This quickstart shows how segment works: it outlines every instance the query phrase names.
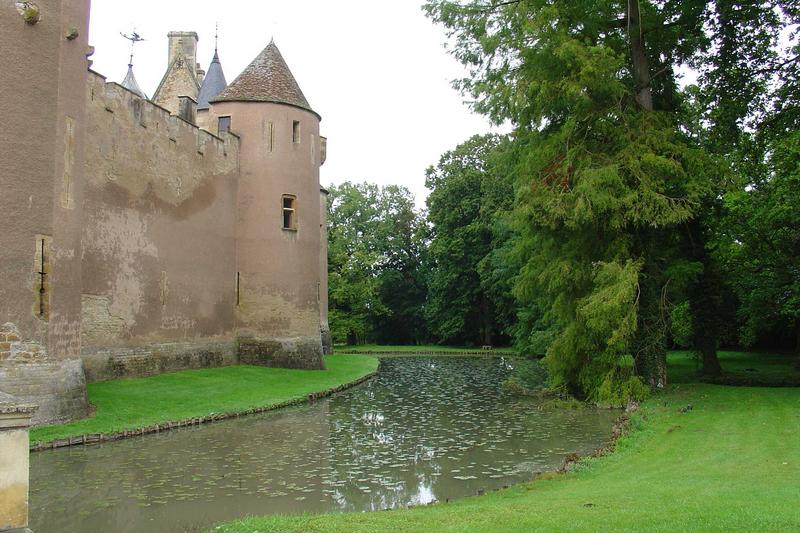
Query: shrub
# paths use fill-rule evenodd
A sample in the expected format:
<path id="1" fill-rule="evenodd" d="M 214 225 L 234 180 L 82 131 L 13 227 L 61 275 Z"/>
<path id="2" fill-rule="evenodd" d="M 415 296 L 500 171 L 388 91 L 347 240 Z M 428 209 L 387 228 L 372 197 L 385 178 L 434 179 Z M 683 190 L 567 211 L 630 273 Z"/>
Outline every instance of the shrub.
<path id="1" fill-rule="evenodd" d="M 692 346 L 693 327 L 688 300 L 673 307 L 671 314 L 671 333 L 674 344 L 679 347 L 684 348 L 688 348 Z"/>
<path id="2" fill-rule="evenodd" d="M 547 388 L 549 380 L 547 369 L 538 359 L 528 358 L 519 358 L 511 360 L 514 370 L 512 376 L 507 379 L 503 384 L 504 390 L 517 394 L 526 395 L 535 394 L 543 391 Z"/>

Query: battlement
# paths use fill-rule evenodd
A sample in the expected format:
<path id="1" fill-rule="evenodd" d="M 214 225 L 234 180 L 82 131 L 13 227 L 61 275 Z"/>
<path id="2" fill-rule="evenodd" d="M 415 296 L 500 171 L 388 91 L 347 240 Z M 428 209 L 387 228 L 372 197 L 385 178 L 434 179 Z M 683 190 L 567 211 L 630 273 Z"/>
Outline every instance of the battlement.
<path id="1" fill-rule="evenodd" d="M 175 204 L 185 199 L 195 187 L 209 177 L 236 173 L 238 169 L 239 139 L 235 134 L 226 132 L 219 136 L 200 128 L 150 101 L 141 98 L 133 92 L 95 72 L 90 71 L 87 87 L 88 135 L 97 143 L 93 155 L 98 157 L 96 168 L 103 168 L 106 179 L 141 192 L 149 183 L 163 199 Z"/>
<path id="2" fill-rule="evenodd" d="M 145 128 L 151 127 L 158 131 L 166 131 L 174 141 L 181 136 L 178 129 L 185 128 L 195 134 L 199 143 L 205 144 L 206 142 L 213 141 L 224 147 L 228 146 L 232 143 L 238 144 L 239 140 L 237 135 L 229 132 L 219 136 L 188 122 L 179 116 L 171 114 L 169 110 L 151 101 L 142 98 L 116 82 L 109 82 L 105 76 L 89 69 L 89 105 L 102 105 L 109 113 L 122 112 L 126 106 L 133 115 L 139 125 Z"/>

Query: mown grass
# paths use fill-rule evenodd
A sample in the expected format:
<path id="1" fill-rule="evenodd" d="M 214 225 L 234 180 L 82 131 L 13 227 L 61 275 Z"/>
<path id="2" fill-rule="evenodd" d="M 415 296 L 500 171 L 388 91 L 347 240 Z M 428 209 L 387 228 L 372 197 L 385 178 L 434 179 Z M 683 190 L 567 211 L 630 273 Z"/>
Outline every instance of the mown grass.
<path id="1" fill-rule="evenodd" d="M 326 370 L 296 370 L 246 366 L 240 366 L 182 371 L 145 378 L 109 381 L 90 384 L 88 388 L 89 399 L 96 409 L 93 416 L 73 423 L 35 428 L 31 432 L 31 442 L 47 442 L 72 436 L 99 433 L 111 433 L 138 428 L 169 421 L 177 421 L 219 413 L 242 411 L 256 407 L 265 407 L 305 397 L 312 393 L 324 391 L 358 379 L 376 370 L 378 365 L 376 357 L 337 355 L 325 357 Z"/>
<path id="2" fill-rule="evenodd" d="M 800 389 L 731 387 L 697 383 L 694 377 L 694 362 L 686 352 L 670 355 L 672 386 L 647 401 L 632 419 L 630 431 L 620 439 L 614 454 L 581 462 L 573 473 L 539 480 L 479 497 L 414 509 L 385 512 L 249 518 L 219 526 L 220 532 L 313 531 L 367 532 L 380 531 L 514 531 L 800 531 Z M 758 354 L 722 353 L 722 364 L 729 368 L 755 368 L 764 373 L 784 372 L 786 359 Z M 690 403 L 693 409 L 682 412 Z"/>
<path id="3" fill-rule="evenodd" d="M 480 346 L 466 347 L 431 345 L 384 345 L 367 344 L 348 346 L 338 345 L 333 348 L 336 353 L 349 354 L 368 353 L 372 352 L 385 353 L 399 353 L 432 352 L 445 354 L 449 353 L 478 352 L 484 352 Z M 512 348 L 504 347 L 495 347 L 491 350 L 487 350 L 486 354 L 516 354 Z"/>
<path id="4" fill-rule="evenodd" d="M 721 351 L 719 355 L 723 370 L 722 379 L 750 379 L 762 382 L 767 384 L 772 383 L 777 384 L 788 381 L 794 381 L 800 384 L 800 369 L 796 366 L 797 360 L 795 354 L 789 353 L 766 353 Z M 670 365 L 670 379 L 672 383 L 690 383 L 698 381 L 697 374 L 700 366 L 698 361 L 690 351 L 676 351 L 670 353 L 669 361 Z"/>

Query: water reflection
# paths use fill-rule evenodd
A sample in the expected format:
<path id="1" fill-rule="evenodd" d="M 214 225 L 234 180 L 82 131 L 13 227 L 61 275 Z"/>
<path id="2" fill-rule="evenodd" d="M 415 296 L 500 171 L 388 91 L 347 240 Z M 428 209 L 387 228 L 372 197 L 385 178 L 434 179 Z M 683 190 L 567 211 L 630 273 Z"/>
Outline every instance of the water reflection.
<path id="1" fill-rule="evenodd" d="M 533 472 L 554 469 L 570 451 L 586 452 L 608 441 L 614 411 L 539 411 L 535 401 L 506 396 L 499 385 L 508 376 L 508 365 L 501 359 L 415 358 L 383 360 L 379 377 L 365 385 L 313 405 L 104 445 L 34 453 L 31 458 L 31 522 L 36 533 L 100 531 L 138 532 L 183 531 L 250 514 L 375 510 L 456 498 L 530 479 Z"/>

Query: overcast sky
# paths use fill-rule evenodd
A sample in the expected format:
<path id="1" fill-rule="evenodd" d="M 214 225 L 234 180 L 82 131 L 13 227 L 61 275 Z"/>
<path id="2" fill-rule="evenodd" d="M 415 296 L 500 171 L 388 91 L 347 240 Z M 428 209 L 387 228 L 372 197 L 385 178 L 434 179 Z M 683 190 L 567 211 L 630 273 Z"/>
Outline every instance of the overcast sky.
<path id="1" fill-rule="evenodd" d="M 328 137 L 328 158 L 321 175 L 323 185 L 352 180 L 405 185 L 415 194 L 421 206 L 428 191 L 424 187 L 424 172 L 442 153 L 475 134 L 491 131 L 486 119 L 469 111 L 462 96 L 450 86 L 450 81 L 463 75 L 462 66 L 444 49 L 445 31 L 425 17 L 421 9 L 422 0 L 282 0 L 240 0 L 233 2 L 202 0 L 138 0 L 132 3 L 115 0 L 92 0 L 90 43 L 95 46 L 93 69 L 114 81 L 121 82 L 127 68 L 129 45 L 119 34 L 134 29 L 147 40 L 136 45 L 133 70 L 141 87 L 151 97 L 167 66 L 167 31 L 195 31 L 199 34 L 198 59 L 205 71 L 213 55 L 215 23 L 219 23 L 219 54 L 228 83 L 274 38 L 312 107 L 322 115 L 322 135 Z"/>

